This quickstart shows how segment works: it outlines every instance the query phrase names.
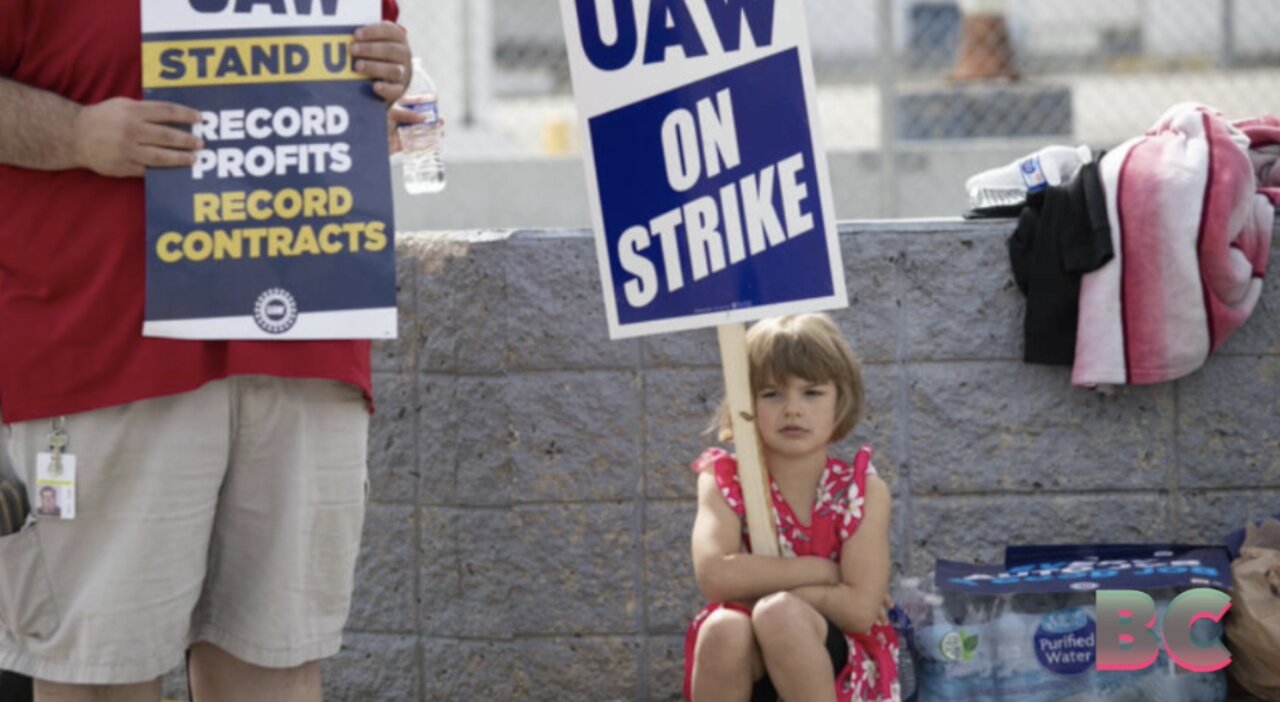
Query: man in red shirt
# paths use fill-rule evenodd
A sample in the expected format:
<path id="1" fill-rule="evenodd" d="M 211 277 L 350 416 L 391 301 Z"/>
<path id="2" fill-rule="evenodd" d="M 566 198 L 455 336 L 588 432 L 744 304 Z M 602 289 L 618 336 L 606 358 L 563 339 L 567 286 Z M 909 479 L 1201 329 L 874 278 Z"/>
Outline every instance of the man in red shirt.
<path id="1" fill-rule="evenodd" d="M 319 660 L 336 653 L 349 606 L 364 505 L 365 447 L 371 384 L 368 341 L 216 342 L 142 338 L 145 255 L 143 174 L 146 168 L 190 167 L 203 143 L 187 130 L 201 115 L 184 105 L 141 100 L 140 0 L 66 0 L 56 3 L 25 1 L 0 3 L 0 409 L 8 426 L 10 456 L 34 496 L 39 461 L 75 456 L 75 504 L 60 517 L 38 517 L 0 543 L 0 668 L 35 676 L 37 700 L 159 700 L 159 676 L 177 665 L 190 644 L 189 674 L 197 700 L 320 700 Z M 384 21 L 356 30 L 355 67 L 388 105 L 402 95 L 410 77 L 410 54 L 394 0 L 382 0 Z"/>

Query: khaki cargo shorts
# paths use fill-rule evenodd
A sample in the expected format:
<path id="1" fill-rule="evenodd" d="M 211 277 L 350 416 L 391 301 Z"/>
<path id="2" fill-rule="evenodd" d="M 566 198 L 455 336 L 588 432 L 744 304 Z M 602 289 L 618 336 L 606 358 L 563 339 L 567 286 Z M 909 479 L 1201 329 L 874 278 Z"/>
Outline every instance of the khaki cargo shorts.
<path id="1" fill-rule="evenodd" d="M 51 681 L 76 684 L 118 684 L 150 680 L 178 666 L 190 642 L 211 642 L 245 661 L 264 667 L 290 667 L 336 654 L 349 610 L 365 504 L 367 411 L 360 389 L 333 381 L 246 376 L 212 382 L 188 393 L 66 416 L 67 450 L 77 462 L 75 519 L 33 514 L 21 531 L 0 538 L 0 668 Z M 40 503 L 35 486 L 37 453 L 48 451 L 52 419 L 8 425 L 7 444 L 16 472 L 26 484 L 34 510 Z"/>

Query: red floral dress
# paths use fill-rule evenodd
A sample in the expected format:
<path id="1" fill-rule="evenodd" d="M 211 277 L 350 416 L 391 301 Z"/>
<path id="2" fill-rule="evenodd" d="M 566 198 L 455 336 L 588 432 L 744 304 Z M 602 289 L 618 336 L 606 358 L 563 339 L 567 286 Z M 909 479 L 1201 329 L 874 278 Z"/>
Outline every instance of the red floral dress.
<path id="1" fill-rule="evenodd" d="M 776 483 L 769 479 L 780 550 L 783 557 L 820 556 L 839 563 L 843 542 L 852 536 L 862 519 L 867 475 L 876 473 L 870 463 L 871 449 L 865 445 L 856 455 L 852 466 L 830 457 L 820 480 L 809 526 L 804 526 L 796 517 Z M 900 700 L 897 666 L 899 647 L 897 632 L 889 625 L 875 625 L 867 635 L 845 632 L 849 651 L 847 664 L 835 676 L 835 691 L 838 702 L 880 702 Z M 712 448 L 692 464 L 695 471 L 713 469 L 717 484 L 726 501 L 743 522 L 743 552 L 750 552 L 743 497 L 737 473 L 736 459 L 725 451 Z M 739 608 L 733 604 L 710 603 L 695 617 L 686 634 L 684 696 L 691 700 L 693 657 L 699 630 L 709 615 L 722 607 Z"/>

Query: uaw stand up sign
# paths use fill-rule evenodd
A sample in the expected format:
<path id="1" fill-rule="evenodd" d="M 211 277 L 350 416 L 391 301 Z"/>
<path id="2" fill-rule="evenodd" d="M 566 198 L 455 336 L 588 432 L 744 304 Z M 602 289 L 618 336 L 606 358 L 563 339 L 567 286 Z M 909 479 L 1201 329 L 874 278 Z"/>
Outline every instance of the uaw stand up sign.
<path id="1" fill-rule="evenodd" d="M 396 331 L 394 233 L 384 107 L 365 78 L 355 73 L 350 49 L 355 29 L 382 17 L 379 0 L 314 0 L 291 2 L 220 2 L 205 0 L 143 0 L 143 97 L 183 104 L 201 111 L 202 121 L 193 129 L 206 143 L 192 168 L 148 169 L 146 177 L 147 219 L 147 272 L 144 335 L 196 339 L 245 339 L 390 338 Z"/>
<path id="2" fill-rule="evenodd" d="M 814 128 L 814 85 L 803 0 L 560 0 L 576 100 L 580 113 L 599 265 L 611 339 L 717 326 L 753 545 L 760 554 L 777 547 L 756 441 L 742 323 L 769 316 L 844 307 L 847 303 L 824 152 Z"/>

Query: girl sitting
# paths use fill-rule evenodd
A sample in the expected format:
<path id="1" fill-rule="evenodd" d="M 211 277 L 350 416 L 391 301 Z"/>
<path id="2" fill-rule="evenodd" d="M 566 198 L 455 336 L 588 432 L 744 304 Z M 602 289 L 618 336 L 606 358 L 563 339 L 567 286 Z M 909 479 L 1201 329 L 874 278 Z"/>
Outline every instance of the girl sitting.
<path id="1" fill-rule="evenodd" d="M 693 464 L 698 476 L 698 509 L 692 535 L 693 563 L 700 592 L 711 602 L 695 618 L 686 634 L 684 695 L 692 701 L 878 702 L 900 699 L 897 677 L 898 638 L 885 614 L 890 573 L 888 528 L 891 506 L 889 490 L 870 464 L 871 448 L 862 447 L 849 465 L 828 455 L 829 444 L 847 436 L 860 418 L 864 394 L 859 363 L 833 322 L 824 314 L 765 319 L 748 330 L 747 342 L 757 430 L 768 475 L 781 557 L 752 555 L 745 522 L 745 509 L 734 456 L 711 448 Z M 717 421 L 722 442 L 732 438 L 727 408 L 722 405 Z"/>

